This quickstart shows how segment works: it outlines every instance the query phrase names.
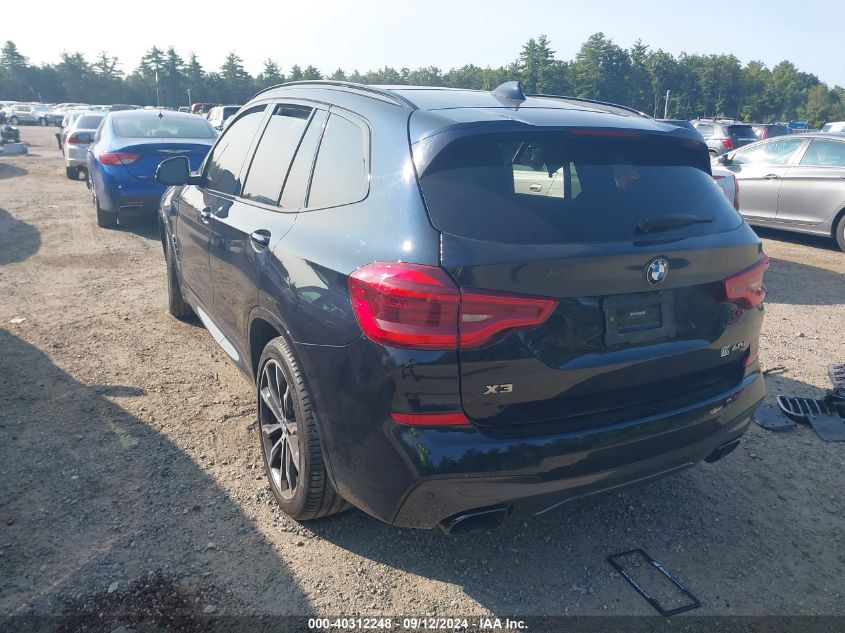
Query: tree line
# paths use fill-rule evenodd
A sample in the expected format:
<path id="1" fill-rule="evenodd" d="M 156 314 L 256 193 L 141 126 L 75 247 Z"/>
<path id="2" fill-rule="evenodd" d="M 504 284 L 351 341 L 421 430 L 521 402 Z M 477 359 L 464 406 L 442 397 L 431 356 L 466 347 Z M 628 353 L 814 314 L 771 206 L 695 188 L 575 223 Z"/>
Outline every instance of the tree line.
<path id="1" fill-rule="evenodd" d="M 192 102 L 243 103 L 261 89 L 287 81 L 310 79 L 335 79 L 370 84 L 408 84 L 491 90 L 504 81 L 520 79 L 529 93 L 562 94 L 624 104 L 660 118 L 664 113 L 666 91 L 670 91 L 668 117 L 689 119 L 701 116 L 723 116 L 758 122 L 786 121 L 797 118 L 808 119 L 814 128 L 829 120 L 845 120 L 845 87 L 830 87 L 813 74 L 801 71 L 787 59 L 770 68 L 756 59 L 743 64 L 732 54 L 697 55 L 682 53 L 676 56 L 638 41 L 626 50 L 601 32 L 587 38 L 572 60 L 558 60 L 546 35 L 528 40 L 512 63 L 501 67 L 466 65 L 445 71 L 435 66 L 414 69 L 386 67 L 365 72 L 338 69 L 327 75 L 313 66 L 292 65 L 285 73 L 276 60 L 266 59 L 260 73 L 254 77 L 244 69 L 242 58 L 230 51 L 219 70 L 206 70 L 193 52 L 185 59 L 172 46 L 164 50 L 154 46 L 146 52 L 135 69 L 126 74 L 117 58 L 102 52 L 93 62 L 78 52 L 62 52 L 58 63 L 32 64 L 11 40 L 0 49 L 0 99 L 52 102 L 127 103 L 176 107 L 188 104 L 188 93 Z"/>

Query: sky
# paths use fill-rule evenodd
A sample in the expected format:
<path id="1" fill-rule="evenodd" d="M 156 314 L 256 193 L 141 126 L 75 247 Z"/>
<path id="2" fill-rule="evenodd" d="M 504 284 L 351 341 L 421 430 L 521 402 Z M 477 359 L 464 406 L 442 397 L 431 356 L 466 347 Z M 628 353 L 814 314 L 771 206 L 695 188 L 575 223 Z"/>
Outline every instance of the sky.
<path id="1" fill-rule="evenodd" d="M 206 70 L 218 70 L 229 50 L 238 53 L 250 73 L 258 74 L 265 58 L 273 58 L 286 73 L 294 64 L 315 66 L 327 75 L 337 69 L 365 71 L 385 66 L 414 68 L 433 65 L 445 70 L 467 64 L 498 66 L 512 62 L 527 39 L 546 33 L 558 59 L 571 59 L 588 36 L 600 30 L 626 49 L 639 38 L 653 48 L 673 53 L 732 53 L 744 63 L 755 58 L 771 67 L 786 58 L 831 85 L 845 85 L 845 66 L 841 58 L 843 0 L 808 0 L 798 3 L 785 3 L 745 0 L 741 3 L 638 0 L 533 2 L 514 0 L 429 0 L 419 1 L 349 0 L 273 1 L 243 0 L 187 0 L 79 3 L 49 0 L 34 13 L 14 18 L 14 29 L 4 29 L 0 17 L 0 40 L 13 39 L 22 53 L 35 63 L 58 62 L 60 51 L 81 52 L 92 60 L 103 50 L 120 59 L 122 71 L 131 72 L 150 45 L 164 49 L 172 44 L 185 59 L 193 50 Z M 68 16 L 69 6 L 79 15 L 78 21 Z"/>

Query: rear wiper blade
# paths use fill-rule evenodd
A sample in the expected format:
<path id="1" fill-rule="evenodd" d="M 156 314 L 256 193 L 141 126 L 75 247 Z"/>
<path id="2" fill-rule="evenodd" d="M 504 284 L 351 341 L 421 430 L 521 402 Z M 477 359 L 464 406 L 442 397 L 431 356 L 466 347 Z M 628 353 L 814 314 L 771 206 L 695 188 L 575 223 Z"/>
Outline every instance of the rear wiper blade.
<path id="1" fill-rule="evenodd" d="M 640 232 L 646 233 L 697 224 L 701 224 L 712 223 L 712 218 L 705 218 L 691 214 L 664 214 L 662 215 L 649 217 L 639 222 L 637 226 Z"/>

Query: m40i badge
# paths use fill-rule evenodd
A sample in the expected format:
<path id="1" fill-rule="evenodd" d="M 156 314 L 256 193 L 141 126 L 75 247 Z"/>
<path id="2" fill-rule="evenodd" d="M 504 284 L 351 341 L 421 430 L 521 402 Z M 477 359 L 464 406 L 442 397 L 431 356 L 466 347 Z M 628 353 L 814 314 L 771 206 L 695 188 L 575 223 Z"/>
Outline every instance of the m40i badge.
<path id="1" fill-rule="evenodd" d="M 738 350 L 742 350 L 746 349 L 747 345 L 747 341 L 741 341 L 731 345 L 723 346 L 720 351 L 721 357 L 727 357 L 733 352 Z"/>

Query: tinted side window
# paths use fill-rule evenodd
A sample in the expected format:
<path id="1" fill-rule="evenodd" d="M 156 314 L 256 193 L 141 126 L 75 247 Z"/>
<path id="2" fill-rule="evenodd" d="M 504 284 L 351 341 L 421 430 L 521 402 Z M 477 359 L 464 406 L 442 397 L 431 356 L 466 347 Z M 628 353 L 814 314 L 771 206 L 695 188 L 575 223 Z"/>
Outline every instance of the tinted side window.
<path id="1" fill-rule="evenodd" d="M 314 159 L 327 116 L 326 110 L 316 110 L 298 148 L 286 180 L 280 202 L 282 208 L 297 209 L 305 207 L 305 199 Z"/>
<path id="2" fill-rule="evenodd" d="M 733 164 L 784 164 L 788 163 L 792 156 L 802 145 L 804 139 L 784 139 L 776 141 L 754 145 L 749 149 L 742 149 L 736 152 L 732 157 Z"/>
<path id="3" fill-rule="evenodd" d="M 328 207 L 357 202 L 366 196 L 368 188 L 368 181 L 365 138 L 363 130 L 354 123 L 338 115 L 331 114 L 327 123 L 317 157 L 308 198 L 308 207 Z"/>
<path id="4" fill-rule="evenodd" d="M 827 167 L 845 167 L 845 143 L 837 141 L 831 140 L 814 139 L 800 162 L 801 165 L 805 165 Z"/>
<path id="5" fill-rule="evenodd" d="M 265 107 L 261 105 L 248 111 L 227 128 L 211 152 L 207 160 L 205 173 L 206 185 L 209 189 L 223 193 L 236 195 L 240 192 L 241 184 L 239 180 L 240 171 L 263 116 Z"/>
<path id="6" fill-rule="evenodd" d="M 312 111 L 310 107 L 279 104 L 275 109 L 262 135 L 253 158 L 243 190 L 244 197 L 267 204 L 277 204 L 293 157 L 307 124 Z"/>

